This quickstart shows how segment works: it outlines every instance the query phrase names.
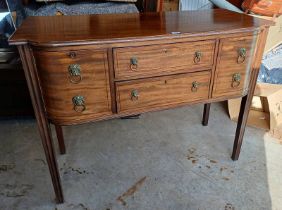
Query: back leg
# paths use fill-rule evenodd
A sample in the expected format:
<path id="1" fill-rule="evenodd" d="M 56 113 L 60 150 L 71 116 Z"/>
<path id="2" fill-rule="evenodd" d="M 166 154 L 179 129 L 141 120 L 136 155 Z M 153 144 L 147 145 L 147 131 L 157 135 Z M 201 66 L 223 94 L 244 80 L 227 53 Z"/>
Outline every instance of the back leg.
<path id="1" fill-rule="evenodd" d="M 65 146 L 63 133 L 62 126 L 56 125 L 55 126 L 56 133 L 58 141 L 58 142 L 60 153 L 61 154 L 65 154 L 66 152 Z"/>
<path id="2" fill-rule="evenodd" d="M 211 103 L 206 103 L 208 104 L 204 104 L 204 109 L 202 123 L 203 126 L 207 126 L 208 125 L 209 117 Z"/>

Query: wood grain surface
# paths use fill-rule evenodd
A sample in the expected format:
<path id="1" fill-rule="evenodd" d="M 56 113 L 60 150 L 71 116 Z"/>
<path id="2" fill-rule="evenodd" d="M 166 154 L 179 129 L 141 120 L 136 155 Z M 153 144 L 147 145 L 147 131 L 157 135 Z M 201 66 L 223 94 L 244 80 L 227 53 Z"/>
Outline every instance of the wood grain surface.
<path id="1" fill-rule="evenodd" d="M 52 52 L 38 51 L 34 51 L 34 54 L 42 87 L 42 91 L 48 117 L 58 122 L 63 121 L 68 121 L 77 120 L 78 117 L 83 120 L 111 114 L 111 100 L 109 83 L 108 68 L 107 51 L 101 51 L 82 50 L 78 51 L 70 51 L 76 54 L 75 58 L 69 58 L 69 51 Z M 70 76 L 68 68 L 70 64 L 80 64 L 82 80 L 77 84 L 72 83 L 70 80 Z M 85 99 L 86 110 L 82 112 L 75 112 L 72 100 L 73 96 L 83 96 Z"/>
<path id="2" fill-rule="evenodd" d="M 160 77 L 149 79 L 143 79 L 131 81 L 123 82 L 116 82 L 117 94 L 117 102 L 118 112 L 137 112 L 143 109 L 149 110 L 153 108 L 165 106 L 169 106 L 174 107 L 178 104 L 186 103 L 199 100 L 207 99 L 208 97 L 210 82 L 210 78 L 211 74 L 209 70 L 197 73 L 183 74 L 172 76 L 168 76 Z M 199 82 L 199 87 L 194 93 L 192 90 L 192 82 Z M 139 95 L 138 98 L 132 98 L 132 91 L 137 91 Z"/>
<path id="3" fill-rule="evenodd" d="M 200 69 L 211 69 L 213 64 L 213 60 L 215 47 L 215 40 L 209 40 L 211 41 L 190 42 L 184 43 L 170 44 L 154 45 L 135 47 L 118 48 L 114 50 L 115 76 L 118 79 L 122 79 L 135 78 L 155 76 L 174 73 L 181 72 L 191 72 L 196 71 Z M 131 69 L 130 64 L 131 58 L 135 58 L 138 62 L 135 69 Z M 195 62 L 196 51 L 197 52 L 201 53 L 201 57 L 199 61 Z"/>
<path id="4" fill-rule="evenodd" d="M 220 40 L 219 53 L 215 75 L 214 85 L 213 92 L 212 96 L 214 97 L 236 95 L 242 95 L 248 88 L 250 80 L 251 66 L 252 62 L 257 39 L 255 38 L 258 36 L 247 36 L 249 37 L 232 38 L 228 38 Z M 238 56 L 238 51 L 241 47 L 246 49 L 246 58 L 244 62 L 240 63 L 237 62 Z M 232 87 L 233 77 L 237 72 L 241 75 L 241 79 L 240 84 L 236 87 Z"/>
<path id="5" fill-rule="evenodd" d="M 76 45 L 105 42 L 112 42 L 133 40 L 148 39 L 156 39 L 171 36 L 181 37 L 183 34 L 189 36 L 194 34 L 205 33 L 205 35 L 223 33 L 227 31 L 234 32 L 241 32 L 245 30 L 257 28 L 266 25 L 273 25 L 273 22 L 258 18 L 221 9 L 214 10 L 192 11 L 152 13 L 115 14 L 99 15 L 66 16 L 36 17 L 28 17 L 17 31 L 10 39 L 10 44 L 22 44 L 29 43 L 37 45 L 46 45 L 50 46 L 59 45 L 68 45 L 66 44 Z"/>

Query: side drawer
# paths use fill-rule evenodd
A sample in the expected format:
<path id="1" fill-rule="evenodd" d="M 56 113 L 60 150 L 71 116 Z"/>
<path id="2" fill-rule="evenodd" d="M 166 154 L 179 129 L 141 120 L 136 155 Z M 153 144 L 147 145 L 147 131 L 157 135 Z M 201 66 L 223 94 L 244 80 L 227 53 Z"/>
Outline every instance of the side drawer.
<path id="1" fill-rule="evenodd" d="M 48 118 L 61 124 L 83 121 L 89 119 L 93 119 L 112 114 L 111 113 L 111 101 L 109 84 L 107 52 L 103 50 L 96 51 L 92 50 L 80 50 L 76 51 L 34 51 L 34 55 L 42 88 Z"/>
<path id="2" fill-rule="evenodd" d="M 165 76 L 156 78 L 148 79 L 141 79 L 132 81 L 120 82 L 116 82 L 117 98 L 117 102 L 118 112 L 122 113 L 139 112 L 143 112 L 148 111 L 155 108 L 164 107 L 175 106 L 179 104 L 187 103 L 193 101 L 208 99 L 210 82 L 211 72 L 209 71 L 200 72 L 194 73 L 177 75 L 173 76 Z"/>
<path id="3" fill-rule="evenodd" d="M 215 97 L 228 96 L 243 95 L 246 90 L 248 90 L 249 83 L 252 63 L 256 44 L 257 36 L 246 36 L 248 37 L 236 38 L 230 38 L 222 39 L 220 43 L 220 47 L 218 59 L 217 63 L 217 67 L 215 75 L 213 92 L 212 96 Z"/>
<path id="4" fill-rule="evenodd" d="M 114 49 L 114 59 L 115 75 L 116 79 L 139 78 L 162 75 L 170 73 L 183 73 L 196 71 L 200 69 L 211 69 L 213 64 L 213 60 L 215 47 L 215 40 L 207 40 L 209 41 L 190 42 L 170 44 L 133 47 L 117 48 Z"/>

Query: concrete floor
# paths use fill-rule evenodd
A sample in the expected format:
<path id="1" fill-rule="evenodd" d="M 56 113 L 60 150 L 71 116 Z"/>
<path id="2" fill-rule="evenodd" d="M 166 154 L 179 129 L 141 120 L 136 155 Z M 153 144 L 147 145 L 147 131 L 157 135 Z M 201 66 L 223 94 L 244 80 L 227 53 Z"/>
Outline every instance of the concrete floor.
<path id="1" fill-rule="evenodd" d="M 239 161 L 233 162 L 230 158 L 236 124 L 230 121 L 222 104 L 212 104 L 209 127 L 201 126 L 202 106 L 198 105 L 171 110 L 144 114 L 137 120 L 122 120 L 118 119 L 64 128 L 67 150 L 67 155 L 58 155 L 58 162 L 60 170 L 66 203 L 59 205 L 54 204 L 54 195 L 51 182 L 36 125 L 34 120 L 18 120 L 0 121 L 0 210 L 118 210 L 122 209 L 135 210 L 263 210 L 282 210 L 282 145 L 261 130 L 253 128 L 247 128 L 241 155 Z M 54 140 L 57 152 L 57 144 Z"/>

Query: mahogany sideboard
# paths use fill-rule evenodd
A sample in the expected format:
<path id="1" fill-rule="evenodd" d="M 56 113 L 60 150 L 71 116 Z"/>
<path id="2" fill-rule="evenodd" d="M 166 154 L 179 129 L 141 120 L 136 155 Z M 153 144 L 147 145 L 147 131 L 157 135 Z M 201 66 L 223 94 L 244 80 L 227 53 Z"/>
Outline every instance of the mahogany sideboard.
<path id="1" fill-rule="evenodd" d="M 65 152 L 64 141 L 61 126 L 71 125 L 126 116 L 198 103 L 204 103 L 203 126 L 208 124 L 209 111 L 211 103 L 237 97 L 242 97 L 242 101 L 234 143 L 232 159 L 237 160 L 239 155 L 247 119 L 269 27 L 272 22 L 224 10 L 216 10 L 179 12 L 76 16 L 32 17 L 27 18 L 22 25 L 10 39 L 10 44 L 17 45 L 22 61 L 44 149 L 50 172 L 57 200 L 60 203 L 64 201 L 61 183 L 50 131 L 50 123 L 55 124 L 61 153 Z"/>

